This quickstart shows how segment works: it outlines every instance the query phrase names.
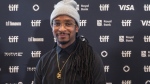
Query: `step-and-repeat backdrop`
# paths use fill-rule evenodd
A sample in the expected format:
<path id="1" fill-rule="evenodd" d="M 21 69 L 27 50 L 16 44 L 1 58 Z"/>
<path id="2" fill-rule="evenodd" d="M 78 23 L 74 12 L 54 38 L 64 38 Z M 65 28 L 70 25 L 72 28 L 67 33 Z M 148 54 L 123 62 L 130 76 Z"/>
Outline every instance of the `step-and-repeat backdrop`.
<path id="1" fill-rule="evenodd" d="M 99 53 L 104 63 L 104 70 L 106 74 L 107 84 L 150 84 L 150 0 L 77 0 L 78 5 L 77 9 L 81 17 L 80 24 L 81 28 L 79 30 L 79 35 L 84 35 L 88 39 L 90 43 L 93 47 L 93 49 Z M 51 28 L 49 23 L 49 17 L 55 5 L 59 0 L 1 0 L 0 3 L 0 84 L 33 84 L 33 79 L 34 75 L 35 67 L 40 57 L 45 53 L 52 49 L 54 42 Z"/>

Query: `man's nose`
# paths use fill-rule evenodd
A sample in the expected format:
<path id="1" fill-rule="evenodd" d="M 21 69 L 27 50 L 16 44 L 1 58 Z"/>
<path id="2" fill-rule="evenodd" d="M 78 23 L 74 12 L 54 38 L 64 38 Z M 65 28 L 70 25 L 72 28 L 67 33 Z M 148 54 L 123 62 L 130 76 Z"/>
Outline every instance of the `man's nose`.
<path id="1" fill-rule="evenodd" d="M 66 29 L 64 24 L 61 24 L 60 28 L 58 29 L 61 31 L 65 31 Z"/>

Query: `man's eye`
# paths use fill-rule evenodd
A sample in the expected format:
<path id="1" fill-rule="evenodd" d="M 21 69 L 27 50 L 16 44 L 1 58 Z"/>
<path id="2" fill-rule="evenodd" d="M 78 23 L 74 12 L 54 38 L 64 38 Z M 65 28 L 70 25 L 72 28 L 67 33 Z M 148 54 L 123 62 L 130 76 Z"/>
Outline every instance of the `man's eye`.
<path id="1" fill-rule="evenodd" d="M 60 26 L 60 23 L 54 23 L 55 26 Z"/>
<path id="2" fill-rule="evenodd" d="M 73 24 L 71 23 L 65 23 L 66 26 L 71 26 Z"/>

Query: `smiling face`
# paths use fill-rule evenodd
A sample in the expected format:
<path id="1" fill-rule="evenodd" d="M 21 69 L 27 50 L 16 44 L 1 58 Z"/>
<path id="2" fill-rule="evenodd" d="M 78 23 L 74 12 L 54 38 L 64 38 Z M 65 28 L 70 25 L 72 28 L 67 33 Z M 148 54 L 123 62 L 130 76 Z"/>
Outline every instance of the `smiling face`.
<path id="1" fill-rule="evenodd" d="M 57 16 L 56 19 L 55 17 L 52 23 L 52 28 L 53 32 L 52 30 L 54 37 L 55 38 L 56 38 L 57 43 L 59 46 L 64 48 L 68 46 L 74 42 L 76 37 L 76 33 L 78 32 L 78 26 L 76 24 L 74 19 L 66 15 L 59 15 L 61 16 Z"/>

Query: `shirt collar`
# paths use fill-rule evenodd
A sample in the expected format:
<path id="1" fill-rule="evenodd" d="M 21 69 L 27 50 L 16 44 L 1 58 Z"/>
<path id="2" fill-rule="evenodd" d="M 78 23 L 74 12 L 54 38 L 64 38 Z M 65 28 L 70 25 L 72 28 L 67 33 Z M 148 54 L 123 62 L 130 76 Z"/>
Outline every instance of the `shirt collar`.
<path id="1" fill-rule="evenodd" d="M 76 46 L 76 42 L 75 40 L 72 44 L 65 48 L 64 49 L 57 45 L 56 50 L 59 55 L 60 53 L 65 51 L 66 52 L 69 54 L 70 54 L 75 50 Z"/>

